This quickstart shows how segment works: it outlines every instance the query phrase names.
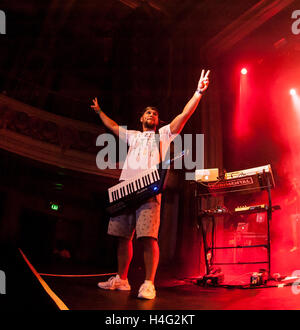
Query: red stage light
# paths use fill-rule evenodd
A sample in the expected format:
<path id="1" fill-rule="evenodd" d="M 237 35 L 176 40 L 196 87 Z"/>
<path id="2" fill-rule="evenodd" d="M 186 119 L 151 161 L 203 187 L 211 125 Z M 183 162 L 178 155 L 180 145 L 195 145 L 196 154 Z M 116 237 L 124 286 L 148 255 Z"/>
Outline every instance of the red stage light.
<path id="1" fill-rule="evenodd" d="M 242 68 L 241 70 L 241 74 L 245 75 L 246 73 L 247 75 L 247 69 L 246 68 Z"/>
<path id="2" fill-rule="evenodd" d="M 296 90 L 294 89 L 290 89 L 290 95 L 294 96 L 295 95 L 297 94 Z"/>

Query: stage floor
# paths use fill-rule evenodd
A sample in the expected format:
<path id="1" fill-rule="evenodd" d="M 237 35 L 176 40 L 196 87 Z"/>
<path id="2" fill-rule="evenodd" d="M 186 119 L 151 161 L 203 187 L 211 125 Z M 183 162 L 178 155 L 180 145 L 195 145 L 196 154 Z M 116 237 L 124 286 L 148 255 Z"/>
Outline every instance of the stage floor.
<path id="1" fill-rule="evenodd" d="M 130 269 L 129 280 L 132 288 L 131 292 L 119 291 L 106 291 L 97 287 L 97 282 L 106 280 L 110 275 L 103 275 L 108 271 L 97 269 L 78 269 L 70 268 L 66 263 L 61 271 L 54 273 L 55 269 L 48 269 L 50 274 L 44 275 L 45 268 L 37 266 L 26 261 L 18 249 L 11 257 L 14 261 L 6 268 L 1 266 L 6 273 L 7 281 L 6 295 L 0 295 L 0 303 L 5 303 L 0 306 L 6 310 L 29 310 L 38 311 L 57 310 L 61 309 L 52 297 L 56 296 L 68 310 L 129 311 L 147 311 L 151 310 L 172 311 L 237 310 L 300 310 L 300 287 L 294 287 L 290 284 L 283 287 L 278 287 L 278 283 L 270 281 L 266 287 L 250 288 L 234 286 L 198 286 L 195 278 L 175 278 L 168 269 L 160 267 L 157 276 L 156 283 L 157 297 L 153 300 L 142 300 L 137 298 L 138 290 L 143 281 L 143 269 L 139 267 Z M 77 276 L 49 276 L 54 274 L 75 275 Z M 242 280 L 247 281 L 249 277 L 248 275 Z M 91 275 L 82 277 L 77 275 Z"/>
<path id="2" fill-rule="evenodd" d="M 140 281 L 134 282 L 132 278 L 130 282 L 132 287 L 131 292 L 117 291 L 108 291 L 97 288 L 97 282 L 104 279 L 103 277 L 99 278 L 65 278 L 43 277 L 49 285 L 64 302 L 70 310 L 300 310 L 300 294 L 296 295 L 292 290 L 292 286 L 280 287 L 271 287 L 271 282 L 268 287 L 249 289 L 201 286 L 195 284 L 187 280 L 170 279 L 163 281 L 157 280 L 156 286 L 157 296 L 154 300 L 142 300 L 137 298 Z"/>

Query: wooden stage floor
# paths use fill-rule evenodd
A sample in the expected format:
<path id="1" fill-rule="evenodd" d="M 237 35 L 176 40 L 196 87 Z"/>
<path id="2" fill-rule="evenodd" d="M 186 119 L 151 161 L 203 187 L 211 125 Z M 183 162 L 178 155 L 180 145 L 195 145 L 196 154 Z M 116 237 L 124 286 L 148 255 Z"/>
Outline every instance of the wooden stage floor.
<path id="1" fill-rule="evenodd" d="M 68 277 L 41 275 L 41 270 L 32 265 L 33 271 L 19 251 L 10 252 L 10 260 L 14 259 L 5 268 L 4 264 L 0 265 L 6 274 L 7 284 L 6 295 L 0 295 L 1 308 L 8 311 L 13 310 L 21 310 L 44 311 L 60 309 L 42 284 L 44 283 L 53 294 L 61 300 L 68 310 L 119 311 L 184 311 L 239 310 L 300 310 L 300 287 L 298 287 L 299 295 L 291 284 L 279 288 L 277 282 L 270 282 L 266 287 L 252 288 L 232 286 L 204 286 L 197 285 L 195 279 L 187 278 L 174 278 L 167 269 L 158 271 L 156 283 L 157 297 L 153 300 L 143 300 L 136 298 L 139 287 L 143 281 L 143 270 L 139 268 L 130 270 L 129 279 L 132 288 L 131 292 L 117 291 L 108 291 L 97 288 L 98 281 L 106 280 L 109 276 L 100 276 L 96 274 L 103 274 L 103 270 L 94 273 L 86 277 Z M 78 271 L 77 275 L 83 273 Z"/>

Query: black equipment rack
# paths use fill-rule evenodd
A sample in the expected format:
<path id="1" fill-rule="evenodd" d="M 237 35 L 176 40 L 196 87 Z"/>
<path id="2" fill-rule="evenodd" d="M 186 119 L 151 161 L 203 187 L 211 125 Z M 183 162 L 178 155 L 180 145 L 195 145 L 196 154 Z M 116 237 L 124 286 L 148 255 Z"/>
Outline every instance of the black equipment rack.
<path id="1" fill-rule="evenodd" d="M 267 191 L 268 203 L 265 208 L 243 211 L 245 214 L 267 212 L 267 240 L 266 244 L 250 245 L 240 246 L 242 245 L 234 246 L 224 246 L 216 247 L 214 240 L 216 223 L 215 218 L 219 216 L 230 215 L 234 213 L 227 211 L 223 212 L 222 209 L 216 209 L 214 213 L 212 210 L 199 210 L 199 201 L 203 198 L 212 197 L 229 193 L 236 193 L 240 190 L 232 190 L 228 192 L 215 193 L 210 193 L 202 183 L 197 183 L 195 195 L 197 200 L 196 202 L 197 208 L 196 212 L 199 224 L 202 234 L 206 272 L 208 275 L 212 266 L 217 265 L 231 265 L 254 264 L 267 264 L 268 268 L 268 273 L 269 279 L 271 272 L 271 248 L 270 225 L 272 218 L 273 211 L 280 209 L 280 205 L 272 206 L 271 188 L 274 187 L 273 177 L 264 173 L 253 175 L 258 182 L 262 183 L 258 189 L 244 189 L 242 193 L 252 193 L 256 190 L 260 192 Z M 220 263 L 214 263 L 214 251 L 218 249 L 231 249 L 252 248 L 256 248 L 258 247 L 265 247 L 267 250 L 267 260 L 251 262 L 252 261 L 244 262 Z M 204 218 L 209 218 L 212 227 L 211 232 L 211 246 L 208 246 L 207 241 L 207 231 L 203 223 Z M 208 253 L 211 252 L 211 256 L 208 260 Z"/>

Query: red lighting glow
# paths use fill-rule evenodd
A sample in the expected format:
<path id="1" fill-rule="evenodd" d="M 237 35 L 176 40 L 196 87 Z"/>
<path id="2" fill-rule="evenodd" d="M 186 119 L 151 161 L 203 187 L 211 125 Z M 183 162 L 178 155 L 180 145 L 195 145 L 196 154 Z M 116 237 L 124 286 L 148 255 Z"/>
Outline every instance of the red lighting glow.
<path id="1" fill-rule="evenodd" d="M 236 105 L 235 122 L 235 133 L 236 137 L 240 138 L 248 136 L 251 131 L 250 119 L 251 121 L 251 110 L 253 98 L 253 88 L 251 80 L 246 74 L 248 69 L 243 68 L 240 72 L 238 77 L 239 83 L 239 92 Z"/>
<path id="2" fill-rule="evenodd" d="M 234 163 L 236 168 L 248 168 L 251 161 L 255 164 L 264 163 L 271 163 L 277 174 L 276 187 L 273 193 L 274 204 L 281 205 L 281 211 L 274 214 L 274 220 L 271 225 L 272 250 L 278 252 L 278 255 L 272 254 L 272 268 L 279 272 L 285 272 L 286 267 L 293 268 L 299 257 L 298 252 L 300 248 L 300 227 L 296 227 L 297 222 L 294 209 L 300 206 L 300 198 L 296 197 L 300 189 L 300 74 L 300 66 L 291 61 L 289 56 L 283 59 L 273 55 L 261 62 L 252 61 L 244 67 L 245 63 L 238 63 L 235 72 L 234 80 L 235 94 L 235 107 L 230 125 L 232 137 L 230 143 L 231 154 L 225 161 Z M 243 225 L 239 229 L 242 233 L 246 233 L 246 229 Z M 256 217 L 255 226 L 259 227 L 261 224 Z M 244 249 L 247 255 L 255 251 Z M 260 195 L 257 200 L 261 204 Z M 249 74 L 245 74 L 249 68 Z M 281 250 L 282 256 L 278 256 Z M 242 69 L 246 69 L 244 74 Z"/>
<path id="3" fill-rule="evenodd" d="M 298 94 L 296 89 L 290 89 L 290 93 L 293 105 L 294 110 L 296 115 L 297 115 L 298 121 L 298 126 L 300 122 L 300 96 Z"/>
<path id="4" fill-rule="evenodd" d="M 247 69 L 246 68 L 242 68 L 241 70 L 241 74 L 246 75 L 247 73 Z"/>

